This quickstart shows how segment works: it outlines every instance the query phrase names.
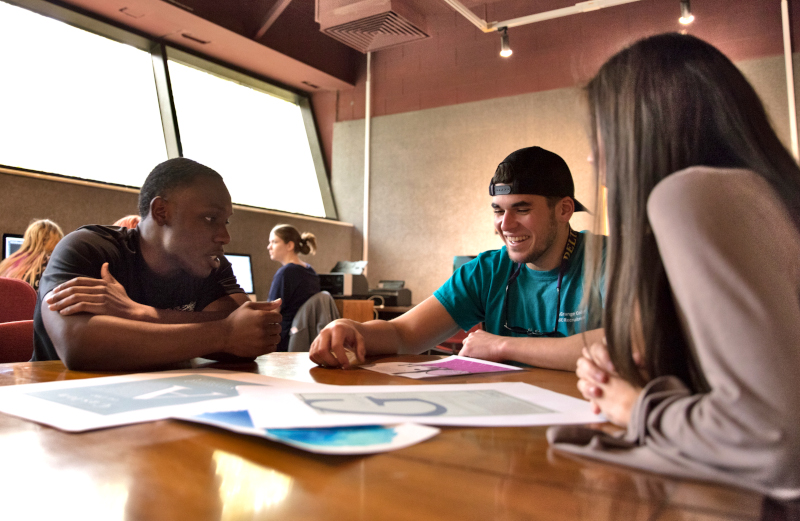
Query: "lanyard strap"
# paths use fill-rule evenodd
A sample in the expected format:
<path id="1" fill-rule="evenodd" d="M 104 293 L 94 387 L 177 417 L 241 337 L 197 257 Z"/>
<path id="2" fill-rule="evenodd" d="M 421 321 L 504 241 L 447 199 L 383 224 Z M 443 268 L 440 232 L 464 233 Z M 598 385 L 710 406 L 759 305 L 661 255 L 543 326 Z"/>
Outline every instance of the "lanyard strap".
<path id="1" fill-rule="evenodd" d="M 567 269 L 572 255 L 577 245 L 578 238 L 578 234 L 569 227 L 569 234 L 563 253 L 558 276 L 556 291 L 557 291 L 555 317 L 555 324 L 552 332 L 547 333 L 540 331 L 516 327 L 508 325 L 508 291 L 511 285 L 518 277 L 522 269 L 523 263 L 518 263 L 517 267 L 506 285 L 506 292 L 503 307 L 503 315 L 505 319 L 505 328 L 513 332 L 526 334 L 529 336 L 550 336 L 556 334 L 558 325 L 561 299 L 560 295 L 563 276 Z"/>
<path id="2" fill-rule="evenodd" d="M 566 272 L 572 255 L 577 245 L 578 238 L 578 234 L 569 226 L 569 235 L 566 242 L 560 265 L 557 282 L 557 291 L 560 295 L 561 284 L 564 273 Z M 523 263 L 517 263 L 517 266 L 508 281 L 508 285 L 514 282 L 519 275 L 523 266 Z"/>

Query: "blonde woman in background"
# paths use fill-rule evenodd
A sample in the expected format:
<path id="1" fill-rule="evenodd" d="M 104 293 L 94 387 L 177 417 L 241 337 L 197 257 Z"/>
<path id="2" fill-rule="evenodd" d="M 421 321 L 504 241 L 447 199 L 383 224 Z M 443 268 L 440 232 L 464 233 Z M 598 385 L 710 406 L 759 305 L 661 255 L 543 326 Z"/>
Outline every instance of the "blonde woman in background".
<path id="1" fill-rule="evenodd" d="M 281 340 L 276 351 L 287 351 L 288 347 L 291 325 L 298 310 L 309 298 L 320 292 L 320 280 L 313 268 L 299 258 L 299 254 L 307 255 L 316 253 L 316 237 L 310 233 L 301 234 L 294 226 L 284 224 L 274 227 L 270 233 L 268 249 L 271 260 L 277 261 L 282 264 L 273 278 L 269 294 L 269 300 L 274 302 L 278 297 L 282 299 L 280 312 L 282 316 L 281 329 Z"/>
<path id="2" fill-rule="evenodd" d="M 33 220 L 25 231 L 22 245 L 19 250 L 0 263 L 0 276 L 19 279 L 29 283 L 34 289 L 38 290 L 39 282 L 49 259 L 57 243 L 62 239 L 64 234 L 58 224 L 46 219 L 41 220 Z"/>
<path id="3" fill-rule="evenodd" d="M 137 227 L 141 219 L 139 215 L 132 214 L 124 217 L 120 219 L 113 223 L 113 226 L 118 226 L 127 228 L 132 229 Z"/>

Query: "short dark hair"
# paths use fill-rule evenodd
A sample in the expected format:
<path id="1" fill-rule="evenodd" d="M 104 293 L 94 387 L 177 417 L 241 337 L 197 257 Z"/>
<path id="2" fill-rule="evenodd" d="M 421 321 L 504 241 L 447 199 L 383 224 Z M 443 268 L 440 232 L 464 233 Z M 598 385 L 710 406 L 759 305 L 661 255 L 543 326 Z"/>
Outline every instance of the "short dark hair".
<path id="1" fill-rule="evenodd" d="M 151 202 L 155 197 L 164 196 L 173 189 L 191 184 L 199 177 L 209 177 L 222 180 L 220 174 L 210 168 L 190 159 L 184 158 L 173 158 L 159 164 L 149 174 L 141 188 L 139 196 L 138 207 L 139 215 L 143 219 L 148 216 Z"/>

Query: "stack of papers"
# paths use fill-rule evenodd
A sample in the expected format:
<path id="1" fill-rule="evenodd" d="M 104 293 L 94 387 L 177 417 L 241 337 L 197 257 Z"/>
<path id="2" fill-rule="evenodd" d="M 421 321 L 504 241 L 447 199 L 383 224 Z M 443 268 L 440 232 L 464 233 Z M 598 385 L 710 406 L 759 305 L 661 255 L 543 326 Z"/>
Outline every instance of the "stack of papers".
<path id="1" fill-rule="evenodd" d="M 302 382 L 246 373 L 199 369 L 0 387 L 0 411 L 68 431 L 77 432 L 171 418 L 207 424 L 283 443 L 309 451 L 328 454 L 366 454 L 403 448 L 428 439 L 439 432 L 438 426 L 515 426 L 593 423 L 603 419 L 592 413 L 588 402 L 523 383 L 499 383 L 401 386 L 336 386 Z M 436 371 L 453 370 L 453 362 L 446 358 L 437 365 Z M 462 371 L 467 366 L 456 366 L 456 371 Z"/>

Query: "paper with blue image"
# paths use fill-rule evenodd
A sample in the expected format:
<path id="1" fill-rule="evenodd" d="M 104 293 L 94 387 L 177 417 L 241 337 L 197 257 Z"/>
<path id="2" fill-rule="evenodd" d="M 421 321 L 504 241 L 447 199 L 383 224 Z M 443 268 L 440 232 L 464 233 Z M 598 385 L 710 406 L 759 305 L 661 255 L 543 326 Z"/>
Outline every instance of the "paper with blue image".
<path id="1" fill-rule="evenodd" d="M 253 374 L 209 369 L 169 371 L 0 387 L 0 411 L 9 414 L 55 427 L 63 430 L 76 432 L 141 422 L 165 419 L 177 414 L 189 415 L 224 410 L 240 409 L 238 388 L 250 386 L 289 387 L 296 389 L 328 388 L 324 385 L 300 382 Z"/>
<path id="2" fill-rule="evenodd" d="M 398 386 L 333 386 L 323 389 L 296 390 L 272 388 L 240 387 L 239 391 L 256 428 L 312 428 L 380 424 L 391 424 L 409 422 L 431 425 L 474 426 L 520 426 L 574 424 L 582 424 L 605 421 L 601 417 L 592 413 L 589 402 L 527 384 L 516 382 L 501 383 Z"/>
<path id="3" fill-rule="evenodd" d="M 255 427 L 247 410 L 204 413 L 189 417 L 177 417 L 184 420 L 211 425 L 236 432 L 264 438 L 315 453 L 337 455 L 357 455 L 384 452 L 407 447 L 435 436 L 440 429 L 427 426 L 407 423 L 396 425 L 372 425 L 303 429 L 260 429 Z"/>
<path id="4" fill-rule="evenodd" d="M 85 411 L 103 415 L 113 415 L 157 407 L 175 406 L 238 396 L 235 386 L 252 384 L 248 382 L 200 374 L 196 375 L 189 374 L 164 378 L 121 382 L 70 388 L 64 388 L 27 393 L 29 396 L 80 409 Z"/>

